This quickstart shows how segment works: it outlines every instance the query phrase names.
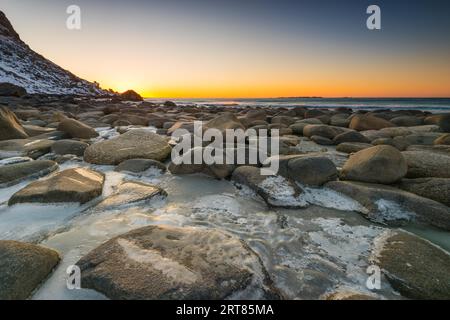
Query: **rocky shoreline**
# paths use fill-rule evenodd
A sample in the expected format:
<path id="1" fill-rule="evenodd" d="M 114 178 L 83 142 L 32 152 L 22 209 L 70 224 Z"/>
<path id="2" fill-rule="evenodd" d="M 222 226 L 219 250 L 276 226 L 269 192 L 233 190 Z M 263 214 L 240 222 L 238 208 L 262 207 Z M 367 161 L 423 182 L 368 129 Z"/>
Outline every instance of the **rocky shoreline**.
<path id="1" fill-rule="evenodd" d="M 288 225 L 291 229 L 296 217 L 317 225 L 310 232 L 298 231 L 296 237 L 304 235 L 304 246 L 308 246 L 318 232 L 340 232 L 350 226 L 342 222 L 329 231 L 321 216 L 309 217 L 303 213 L 336 209 L 351 216 L 356 212 L 363 217 L 358 227 L 369 244 L 363 251 L 368 264 L 371 258 L 382 269 L 385 286 L 382 294 L 364 289 L 364 280 L 359 291 L 326 279 L 324 266 L 283 264 L 284 268 L 299 269 L 303 280 L 296 280 L 297 288 L 287 290 L 267 259 L 261 257 L 253 242 L 220 227 L 147 225 L 107 239 L 80 258 L 76 264 L 81 267 L 83 287 L 96 290 L 111 299 L 284 299 L 306 297 L 318 299 L 381 299 L 385 298 L 450 299 L 450 254 L 443 249 L 400 228 L 416 225 L 450 232 L 450 114 L 435 114 L 414 110 L 354 111 L 348 108 L 328 109 L 288 108 L 179 106 L 170 101 L 161 104 L 141 101 L 130 91 L 126 96 L 101 99 L 45 96 L 0 97 L 0 188 L 16 188 L 0 206 L 0 224 L 3 211 L 30 204 L 43 205 L 76 203 L 84 207 L 82 215 L 92 215 L 119 207 L 135 206 L 141 209 L 172 195 L 162 186 L 145 182 L 140 174 L 154 170 L 163 177 L 208 176 L 211 184 L 225 183 L 247 201 L 257 200 L 268 211 L 275 210 L 277 219 L 272 227 L 280 232 Z M 280 155 L 257 164 L 175 164 L 170 161 L 171 150 L 180 140 L 171 139 L 171 134 L 180 127 L 195 135 L 193 121 L 203 121 L 205 128 L 232 129 L 278 130 L 280 134 Z M 64 257 L 40 239 L 33 244 L 2 237 L 0 233 L 0 299 L 29 299 Z M 111 186 L 114 192 L 105 197 L 106 180 L 104 166 L 133 178 Z M 262 176 L 259 169 L 279 160 L 280 170 L 276 176 Z M 324 193 L 334 194 L 341 202 L 351 203 L 352 210 L 339 208 L 339 202 L 325 204 Z M 345 252 L 347 243 L 337 243 Z M 223 147 L 234 151 L 235 145 Z M 364 272 L 365 264 L 357 267 Z M 324 230 L 314 230 L 320 224 Z M 37 216 L 41 212 L 28 212 Z"/>

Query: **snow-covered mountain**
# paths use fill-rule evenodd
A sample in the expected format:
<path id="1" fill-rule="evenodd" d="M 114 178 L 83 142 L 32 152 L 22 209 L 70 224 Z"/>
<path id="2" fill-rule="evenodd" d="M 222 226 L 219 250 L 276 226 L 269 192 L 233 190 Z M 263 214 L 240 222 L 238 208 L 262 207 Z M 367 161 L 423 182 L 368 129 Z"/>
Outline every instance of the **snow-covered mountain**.
<path id="1" fill-rule="evenodd" d="M 10 22 L 2 11 L 0 11 L 0 82 L 8 82 L 22 87 L 26 89 L 28 93 L 56 94 L 91 95 L 103 95 L 110 93 L 103 90 L 96 84 L 82 79 L 67 71 L 35 52 L 26 44 L 22 41 Z"/>

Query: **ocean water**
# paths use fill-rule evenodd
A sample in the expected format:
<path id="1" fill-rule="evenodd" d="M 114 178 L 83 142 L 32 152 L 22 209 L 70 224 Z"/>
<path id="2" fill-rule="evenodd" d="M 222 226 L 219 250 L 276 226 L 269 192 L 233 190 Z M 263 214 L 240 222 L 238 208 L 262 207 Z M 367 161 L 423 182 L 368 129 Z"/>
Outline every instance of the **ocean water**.
<path id="1" fill-rule="evenodd" d="M 161 102 L 170 100 L 182 105 L 227 106 L 245 107 L 246 106 L 283 107 L 298 107 L 300 106 L 312 108 L 331 108 L 348 107 L 357 110 L 393 109 L 398 110 L 406 109 L 427 111 L 435 113 L 450 112 L 450 98 L 272 98 L 268 99 L 146 99 L 146 101 L 155 102 Z"/>

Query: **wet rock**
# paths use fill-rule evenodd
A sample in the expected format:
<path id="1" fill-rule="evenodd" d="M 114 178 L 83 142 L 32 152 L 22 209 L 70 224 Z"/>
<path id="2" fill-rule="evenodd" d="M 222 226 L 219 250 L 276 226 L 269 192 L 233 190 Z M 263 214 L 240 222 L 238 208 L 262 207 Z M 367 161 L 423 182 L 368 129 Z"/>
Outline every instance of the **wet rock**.
<path id="1" fill-rule="evenodd" d="M 0 240 L 0 300 L 24 300 L 30 297 L 33 291 L 44 281 L 54 268 L 58 264 L 60 260 L 58 253 L 53 250 L 32 244 L 10 241 Z"/>
<path id="2" fill-rule="evenodd" d="M 349 125 L 351 120 L 349 118 L 349 114 L 337 114 L 333 116 L 332 116 L 330 120 L 330 125 L 335 126 L 341 127 L 348 128 Z"/>
<path id="3" fill-rule="evenodd" d="M 352 118 L 352 119 L 350 123 L 349 128 L 357 131 L 374 130 L 378 130 L 389 127 L 393 127 L 396 126 L 389 121 L 372 115 L 357 115 Z"/>
<path id="4" fill-rule="evenodd" d="M 434 226 L 446 230 L 450 230 L 450 208 L 438 202 L 389 186 L 356 182 L 342 181 L 335 181 L 325 184 L 326 187 L 343 194 L 359 202 L 367 211 L 361 213 L 372 221 L 386 224 L 392 226 L 400 226 L 412 223 L 419 223 Z"/>
<path id="5" fill-rule="evenodd" d="M 422 197 L 428 198 L 441 203 L 450 207 L 450 178 L 420 178 L 418 179 L 402 179 L 400 183 L 395 186 L 401 189 L 413 193 Z"/>
<path id="6" fill-rule="evenodd" d="M 438 145 L 450 145 L 450 134 L 444 134 L 446 135 L 442 135 L 436 139 L 433 143 L 433 144 Z"/>
<path id="7" fill-rule="evenodd" d="M 295 121 L 296 120 L 292 117 L 286 116 L 276 116 L 272 118 L 271 123 L 274 124 L 283 124 L 287 126 L 288 126 L 292 125 Z"/>
<path id="8" fill-rule="evenodd" d="M 337 151 L 350 154 L 350 153 L 354 153 L 373 147 L 373 146 L 374 145 L 366 143 L 348 142 L 347 143 L 343 143 L 339 144 L 336 148 Z"/>
<path id="9" fill-rule="evenodd" d="M 230 148 L 227 150 L 217 150 L 217 152 L 224 152 L 224 163 L 222 164 L 216 163 L 208 164 L 203 161 L 205 152 L 205 148 L 200 147 L 196 147 L 191 149 L 181 156 L 181 163 L 177 163 L 171 162 L 168 167 L 168 170 L 173 174 L 178 175 L 195 174 L 199 173 L 203 174 L 219 179 L 224 179 L 230 176 L 233 172 L 236 167 L 236 164 L 227 164 L 225 156 L 227 152 L 231 152 L 233 154 L 236 152 L 234 148 Z M 200 163 L 195 161 L 197 156 L 197 159 L 201 159 Z"/>
<path id="10" fill-rule="evenodd" d="M 450 266 L 450 255 L 439 247 L 436 246 L 427 241 L 416 236 L 402 231 L 386 231 L 377 241 L 376 251 L 373 258 L 374 262 L 381 267 L 384 274 L 393 288 L 405 297 L 412 299 L 439 300 L 450 300 Z"/>
<path id="11" fill-rule="evenodd" d="M 364 182 L 386 184 L 391 184 L 397 182 L 405 176 L 408 170 L 406 161 L 400 151 L 390 146 L 376 146 L 357 152 L 351 156 L 344 166 L 341 172 L 341 179 L 346 180 L 350 180 Z"/>
<path id="12" fill-rule="evenodd" d="M 306 126 L 310 124 L 306 123 L 294 123 L 289 127 L 295 135 L 303 136 L 303 131 Z"/>
<path id="13" fill-rule="evenodd" d="M 89 139 L 97 137 L 98 133 L 91 127 L 75 119 L 65 118 L 58 124 L 57 130 L 68 134 L 71 138 Z"/>
<path id="14" fill-rule="evenodd" d="M 166 166 L 162 163 L 158 161 L 154 160 L 144 159 L 131 159 L 123 162 L 118 165 L 115 169 L 115 171 L 120 172 L 124 171 L 125 172 L 139 173 L 142 172 L 146 171 L 152 168 L 156 169 L 162 172 L 166 172 Z"/>
<path id="15" fill-rule="evenodd" d="M 413 134 L 405 136 L 398 136 L 393 139 L 395 144 L 400 145 L 433 145 L 434 141 L 442 135 L 439 133 L 422 133 L 420 134 Z"/>
<path id="16" fill-rule="evenodd" d="M 54 141 L 45 139 L 42 140 L 38 139 L 37 140 L 31 139 L 16 139 L 10 140 L 0 141 L 0 159 L 8 158 L 13 157 L 28 157 L 36 159 L 50 152 Z"/>
<path id="17" fill-rule="evenodd" d="M 101 202 L 94 208 L 100 210 L 105 210 L 109 208 L 113 208 L 144 202 L 148 202 L 158 197 L 160 198 L 164 198 L 168 195 L 165 191 L 157 186 L 140 182 L 127 181 L 120 184 L 112 195 L 108 197 Z"/>
<path id="18" fill-rule="evenodd" d="M 314 142 L 320 145 L 329 146 L 334 145 L 334 142 L 330 139 L 320 136 L 311 136 L 310 139 Z"/>
<path id="19" fill-rule="evenodd" d="M 131 130 L 119 136 L 109 140 L 96 143 L 88 147 L 85 151 L 84 157 L 85 161 L 94 164 L 117 165 L 126 160 L 133 159 L 148 159 L 160 161 L 164 161 L 168 157 L 171 152 L 171 148 L 165 138 L 161 136 L 143 129 L 134 129 L 136 130 Z"/>
<path id="20" fill-rule="evenodd" d="M 239 185 L 247 186 L 257 194 L 263 198 L 268 205 L 273 207 L 294 208 L 307 206 L 301 202 L 297 199 L 303 191 L 299 186 L 290 180 L 280 176 L 270 176 L 262 175 L 260 168 L 249 166 L 242 166 L 235 169 L 232 175 L 232 180 Z"/>
<path id="21" fill-rule="evenodd" d="M 324 137 L 330 139 L 334 139 L 334 137 L 338 135 L 348 131 L 348 129 L 340 127 L 336 127 L 325 125 L 309 125 L 304 128 L 303 135 L 307 137 L 318 136 Z"/>
<path id="22" fill-rule="evenodd" d="M 151 226 L 135 230 L 110 240 L 83 257 L 77 264 L 81 269 L 83 287 L 96 290 L 115 300 L 206 300 L 229 299 L 243 291 L 261 291 L 259 299 L 264 297 L 269 291 L 264 283 L 269 283 L 265 270 L 256 254 L 246 245 L 241 240 L 217 230 L 209 229 L 181 228 Z"/>
<path id="23" fill-rule="evenodd" d="M 265 165 L 265 166 L 269 166 L 272 161 L 279 161 L 279 174 L 284 177 L 298 182 L 302 184 L 313 186 L 321 186 L 326 183 L 337 179 L 338 172 L 335 164 L 326 156 L 319 153 L 316 154 L 300 155 L 282 156 L 269 158 Z"/>
<path id="24" fill-rule="evenodd" d="M 360 131 L 360 133 L 372 142 L 377 139 L 386 138 L 391 138 L 393 137 L 389 134 L 380 130 L 368 130 L 364 131 Z"/>
<path id="25" fill-rule="evenodd" d="M 103 174 L 89 169 L 81 168 L 75 168 L 60 172 L 48 179 L 34 182 L 14 194 L 7 203 L 11 206 L 20 203 L 79 203 L 83 204 L 101 195 L 103 190 L 104 178 Z"/>
<path id="26" fill-rule="evenodd" d="M 407 162 L 408 167 L 407 178 L 424 178 L 429 177 L 450 178 L 450 155 L 442 154 L 433 152 L 419 151 L 404 151 L 402 153 Z"/>
<path id="27" fill-rule="evenodd" d="M 28 138 L 28 135 L 23 128 L 15 114 L 5 107 L 0 107 L 0 140 L 20 139 L 24 139 Z"/>
<path id="28" fill-rule="evenodd" d="M 16 184 L 20 183 L 22 181 L 30 179 L 37 178 L 44 176 L 58 169 L 58 166 L 56 162 L 45 160 L 39 160 L 35 161 L 32 161 L 6 165 L 0 167 L 0 188 L 7 187 Z"/>
<path id="29" fill-rule="evenodd" d="M 227 129 L 231 129 L 233 130 L 240 129 L 245 130 L 245 128 L 241 122 L 239 120 L 233 113 L 227 112 L 211 120 L 205 124 L 203 126 L 203 132 L 204 132 L 209 129 L 216 129 L 220 131 L 224 134 Z"/>
<path id="30" fill-rule="evenodd" d="M 58 155 L 65 155 L 70 154 L 78 156 L 83 156 L 84 154 L 85 149 L 89 146 L 88 144 L 80 141 L 72 140 L 60 140 L 55 142 L 52 146 L 52 152 Z"/>
<path id="31" fill-rule="evenodd" d="M 413 116 L 399 116 L 401 117 L 396 117 L 390 120 L 393 124 L 399 127 L 406 127 L 419 126 L 423 124 L 424 120 L 420 118 Z"/>
<path id="32" fill-rule="evenodd" d="M 333 142 L 334 144 L 338 145 L 342 143 L 349 142 L 365 143 L 369 144 L 370 140 L 366 137 L 360 133 L 356 131 L 349 131 L 338 135 L 334 137 Z"/>

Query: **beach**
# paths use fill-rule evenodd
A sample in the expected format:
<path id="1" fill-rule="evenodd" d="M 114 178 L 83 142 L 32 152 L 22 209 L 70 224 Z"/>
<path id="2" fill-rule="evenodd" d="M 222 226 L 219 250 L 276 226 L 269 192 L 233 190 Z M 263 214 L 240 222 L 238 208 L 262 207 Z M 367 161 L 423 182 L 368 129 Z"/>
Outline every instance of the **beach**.
<path id="1" fill-rule="evenodd" d="M 34 267 L 42 277 L 27 289 L 28 282 L 0 293 L 9 297 L 43 299 L 352 299 L 448 298 L 448 269 L 441 266 L 449 258 L 450 212 L 448 200 L 450 187 L 449 118 L 448 113 L 434 113 L 417 109 L 367 110 L 340 107 L 335 109 L 291 107 L 180 104 L 171 101 L 159 102 L 44 96 L 1 99 L 2 140 L 0 144 L 0 238 L 18 262 L 22 251 L 38 250 L 19 246 L 25 243 L 49 250 L 47 263 Z M 194 121 L 201 121 L 204 129 L 252 129 L 279 134 L 279 153 L 258 164 L 173 164 L 170 151 L 186 137 L 176 140 L 171 134 L 181 128 L 194 135 Z M 74 265 L 81 267 L 82 290 L 68 290 L 66 269 Z M 367 286 L 368 268 L 375 265 L 383 270 L 380 289 L 372 290 Z M 275 159 L 279 162 L 279 171 L 273 176 L 261 176 L 260 169 Z M 398 260 L 410 264 L 410 269 L 397 268 Z M 201 261 L 216 265 L 217 269 L 205 268 Z M 236 145 L 226 144 L 224 150 L 235 150 Z M 430 282 L 420 282 L 425 272 Z M 427 261 L 428 267 L 424 270 L 419 261 Z M 153 283 L 145 288 L 137 283 Z M 441 285 L 429 287 L 435 281 Z"/>

